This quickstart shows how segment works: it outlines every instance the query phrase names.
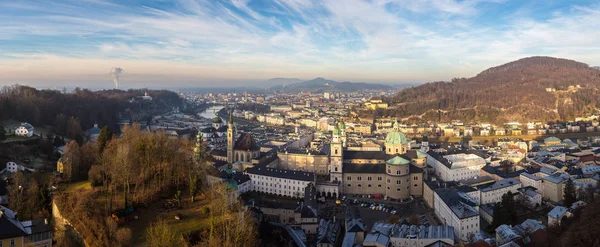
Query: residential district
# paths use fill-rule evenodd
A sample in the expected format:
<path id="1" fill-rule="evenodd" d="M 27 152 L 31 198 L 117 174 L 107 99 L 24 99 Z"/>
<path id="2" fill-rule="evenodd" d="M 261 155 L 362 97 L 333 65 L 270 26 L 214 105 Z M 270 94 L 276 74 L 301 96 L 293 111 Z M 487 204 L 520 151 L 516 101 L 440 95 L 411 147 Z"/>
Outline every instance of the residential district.
<path id="1" fill-rule="evenodd" d="M 556 138 L 552 134 L 596 132 L 599 118 L 592 116 L 569 123 L 507 123 L 503 126 L 481 123 L 464 124 L 459 121 L 448 123 L 402 124 L 402 119 L 387 117 L 365 119 L 356 114 L 357 109 L 383 109 L 388 107 L 377 93 L 280 94 L 276 95 L 180 93 L 187 101 L 206 106 L 199 114 L 184 114 L 175 109 L 170 113 L 154 117 L 140 126 L 148 131 L 165 131 L 173 137 L 196 139 L 207 144 L 211 156 L 210 183 L 225 183 L 235 190 L 235 194 L 256 217 L 279 230 L 289 246 L 424 246 L 532 246 L 548 239 L 547 228 L 569 218 L 577 208 L 586 207 L 586 201 L 564 202 L 565 188 L 574 185 L 579 199 L 598 193 L 597 185 L 600 180 L 600 137 Z M 19 221 L 12 210 L 0 205 L 0 246 L 52 246 L 52 232 L 47 219 Z M 507 195 L 515 200 L 519 223 L 494 226 L 495 204 L 502 202 Z M 4 178 L 11 172 L 36 170 L 24 162 L 10 159 L 0 171 Z M 458 142 L 441 142 L 443 136 L 479 136 L 498 136 L 493 142 L 464 138 Z M 35 135 L 36 129 L 27 122 L 11 128 L 15 135 L 27 137 Z M 86 130 L 87 141 L 94 142 L 100 132 L 99 125 Z M 7 205 L 9 199 L 5 183 L 0 183 L 0 204 Z M 530 140 L 518 139 L 523 134 L 546 135 L 542 139 Z M 59 160 L 57 172 L 64 172 Z"/>

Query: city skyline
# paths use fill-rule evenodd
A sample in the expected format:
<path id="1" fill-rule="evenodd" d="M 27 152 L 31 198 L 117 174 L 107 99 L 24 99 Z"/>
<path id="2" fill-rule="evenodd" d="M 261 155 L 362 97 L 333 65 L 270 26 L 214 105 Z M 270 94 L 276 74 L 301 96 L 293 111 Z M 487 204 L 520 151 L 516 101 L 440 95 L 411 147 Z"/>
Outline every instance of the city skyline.
<path id="1" fill-rule="evenodd" d="M 600 22 L 600 6 L 592 1 L 528 3 L 519 1 L 410 1 L 383 0 L 379 1 L 254 1 L 241 0 L 221 1 L 128 1 L 124 3 L 113 1 L 87 0 L 83 1 L 55 1 L 40 3 L 32 1 L 0 3 L 0 45 L 0 85 L 25 84 L 39 87 L 76 86 L 95 88 L 113 88 L 113 81 L 108 72 L 114 67 L 124 68 L 123 88 L 134 87 L 163 88 L 167 85 L 182 87 L 215 87 L 215 82 L 220 85 L 251 86 L 273 77 L 288 77 L 308 80 L 317 77 L 345 81 L 397 84 L 449 80 L 454 77 L 470 77 L 487 68 L 530 56 L 554 56 L 585 62 L 592 66 L 600 64 L 600 32 L 594 25 Z"/>

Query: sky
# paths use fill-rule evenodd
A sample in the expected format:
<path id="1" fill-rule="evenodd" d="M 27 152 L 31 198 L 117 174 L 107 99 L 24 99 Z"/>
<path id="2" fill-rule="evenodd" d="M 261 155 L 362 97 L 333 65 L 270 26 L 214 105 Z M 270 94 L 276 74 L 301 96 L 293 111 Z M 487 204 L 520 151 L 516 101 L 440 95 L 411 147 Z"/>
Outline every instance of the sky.
<path id="1" fill-rule="evenodd" d="M 470 77 L 487 68 L 530 56 L 551 56 L 572 59 L 592 65 L 600 65 L 600 1 L 578 1 L 467 0 L 156 0 L 98 0 L 24 1 L 0 1 L 0 85 L 24 84 L 39 87 L 63 87 L 112 88 L 114 83 L 109 73 L 113 67 L 123 68 L 124 73 L 120 75 L 120 87 L 147 87 L 151 88 L 192 87 L 257 86 L 268 79 L 279 77 L 309 79 L 320 77 L 341 81 L 355 81 L 394 84 L 449 80 L 455 77 Z"/>

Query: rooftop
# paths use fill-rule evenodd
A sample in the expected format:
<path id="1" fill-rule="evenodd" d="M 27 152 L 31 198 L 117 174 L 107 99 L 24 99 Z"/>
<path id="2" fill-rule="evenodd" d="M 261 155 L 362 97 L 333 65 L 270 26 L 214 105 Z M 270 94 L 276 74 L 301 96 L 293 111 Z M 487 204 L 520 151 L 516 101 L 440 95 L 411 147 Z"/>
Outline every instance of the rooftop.
<path id="1" fill-rule="evenodd" d="M 418 226 L 416 225 L 409 225 L 403 224 L 393 229 L 394 230 L 390 238 L 409 238 L 430 239 L 450 239 L 454 242 L 454 228 L 450 226 L 429 226 L 427 227 L 423 225 Z"/>
<path id="2" fill-rule="evenodd" d="M 557 206 L 551 210 L 548 214 L 548 216 L 553 218 L 556 219 L 560 219 L 561 217 L 567 213 L 568 209 L 565 207 L 559 206 Z"/>
<path id="3" fill-rule="evenodd" d="M 306 172 L 289 170 L 273 168 L 261 167 L 252 167 L 245 170 L 246 175 L 247 174 L 259 175 L 278 178 L 297 180 L 304 181 L 309 181 L 307 182 L 314 181 L 315 176 L 313 172 Z"/>
<path id="4" fill-rule="evenodd" d="M 482 192 L 489 192 L 491 191 L 500 189 L 520 184 L 520 182 L 514 179 L 508 178 L 501 180 L 488 185 L 481 185 L 482 188 L 481 189 Z"/>
<path id="5" fill-rule="evenodd" d="M 410 164 L 410 161 L 403 158 L 399 156 L 397 156 L 393 158 L 386 161 L 386 164 L 393 165 L 405 165 Z"/>
<path id="6" fill-rule="evenodd" d="M 445 188 L 441 188 L 434 191 L 440 198 L 452 211 L 458 218 L 462 219 L 477 216 L 480 214 L 473 206 L 477 206 L 477 203 L 464 193 L 459 191 L 455 189 Z"/>

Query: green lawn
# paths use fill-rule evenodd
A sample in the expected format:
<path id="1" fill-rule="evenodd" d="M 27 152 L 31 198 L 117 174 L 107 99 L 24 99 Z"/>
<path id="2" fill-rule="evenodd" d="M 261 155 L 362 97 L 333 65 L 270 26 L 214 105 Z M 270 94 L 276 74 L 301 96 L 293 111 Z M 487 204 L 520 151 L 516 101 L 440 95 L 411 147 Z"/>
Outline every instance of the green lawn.
<path id="1" fill-rule="evenodd" d="M 66 186 L 64 191 L 68 193 L 78 190 L 88 190 L 92 188 L 91 183 L 88 181 L 79 181 L 81 182 L 77 182 L 66 185 Z"/>

